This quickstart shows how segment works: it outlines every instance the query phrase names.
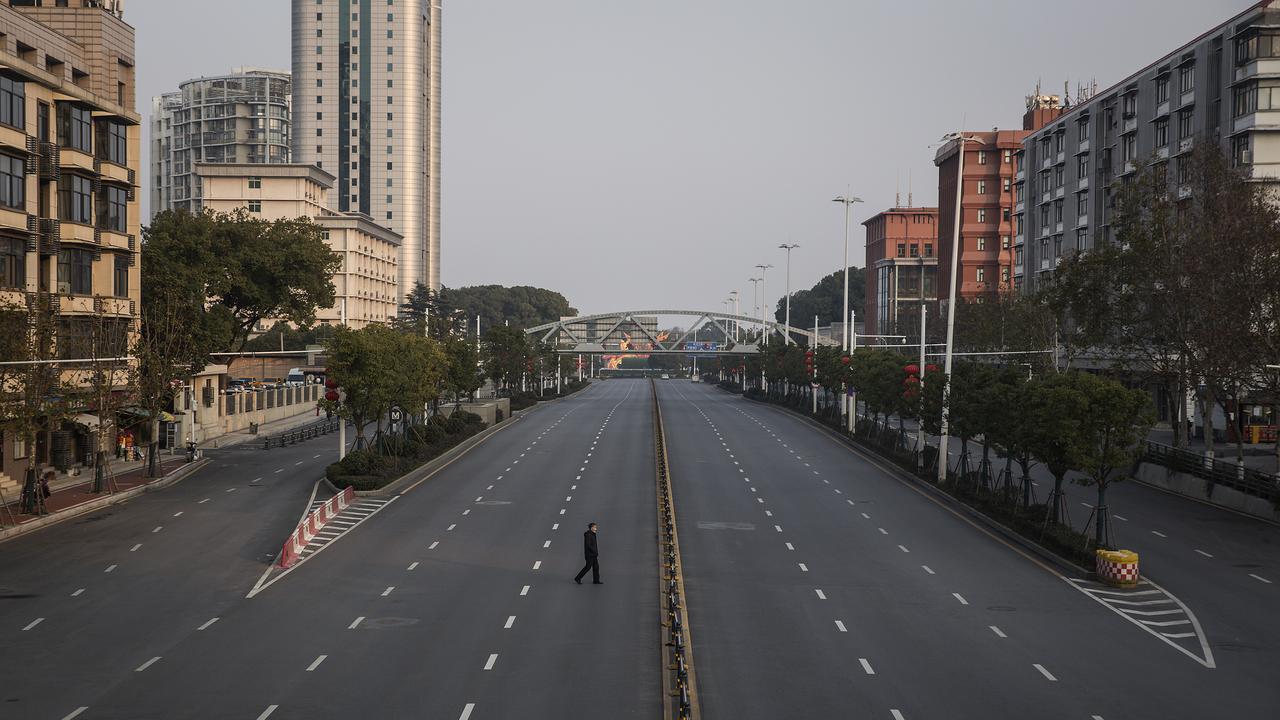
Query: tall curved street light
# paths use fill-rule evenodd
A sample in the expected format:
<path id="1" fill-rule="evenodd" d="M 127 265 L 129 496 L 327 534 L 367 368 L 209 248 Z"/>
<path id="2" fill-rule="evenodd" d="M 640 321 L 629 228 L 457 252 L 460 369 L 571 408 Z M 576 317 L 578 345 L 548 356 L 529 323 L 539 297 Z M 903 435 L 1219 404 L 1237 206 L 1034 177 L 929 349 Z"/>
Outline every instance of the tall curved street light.
<path id="1" fill-rule="evenodd" d="M 769 333 L 765 321 L 765 310 L 767 303 L 767 284 L 765 283 L 766 271 L 774 267 L 770 264 L 758 264 L 754 266 L 761 270 L 761 301 L 759 310 L 761 321 L 761 329 L 762 337 L 766 345 L 768 344 Z"/>
<path id="2" fill-rule="evenodd" d="M 760 312 L 759 289 L 759 283 L 763 281 L 763 278 L 748 278 L 748 282 L 751 282 L 753 286 L 753 313 L 758 315 Z M 763 326 L 762 328 L 762 338 L 763 336 Z"/>
<path id="3" fill-rule="evenodd" d="M 964 155 L 966 142 L 986 143 L 982 139 L 975 137 L 965 137 L 961 131 L 947 135 L 942 138 L 943 142 L 958 142 L 958 151 L 955 202 L 953 214 L 953 234 L 951 247 L 949 295 L 948 303 L 944 369 L 946 383 L 943 388 L 943 396 L 938 457 L 938 482 L 942 484 L 946 483 L 949 460 L 948 454 L 950 377 L 952 372 L 955 310 L 957 299 L 958 258 L 962 249 L 960 245 L 960 233 L 962 214 Z"/>
<path id="4" fill-rule="evenodd" d="M 787 255 L 786 268 L 786 303 L 784 327 L 784 344 L 789 344 L 793 341 L 790 336 L 790 309 L 791 297 L 789 281 L 790 279 L 790 260 L 791 250 L 799 247 L 799 244 L 790 244 L 784 243 L 777 246 L 781 249 L 785 249 Z"/>
<path id="5" fill-rule="evenodd" d="M 849 246 L 850 212 L 852 204 L 864 202 L 860 198 L 847 193 L 832 200 L 844 204 L 844 233 L 843 294 L 843 312 L 841 323 L 843 327 L 842 350 L 846 353 L 850 351 L 850 339 L 852 331 L 850 327 L 849 292 Z"/>

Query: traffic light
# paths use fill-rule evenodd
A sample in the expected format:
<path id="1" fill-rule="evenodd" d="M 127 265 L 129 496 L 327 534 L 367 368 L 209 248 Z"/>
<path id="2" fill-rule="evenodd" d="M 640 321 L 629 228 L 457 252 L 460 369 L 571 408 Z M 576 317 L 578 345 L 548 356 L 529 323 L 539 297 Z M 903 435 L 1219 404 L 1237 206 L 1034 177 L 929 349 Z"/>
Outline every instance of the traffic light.
<path id="1" fill-rule="evenodd" d="M 811 349 L 805 351 L 805 365 L 807 374 L 812 377 L 816 376 L 815 369 L 815 352 Z"/>
<path id="2" fill-rule="evenodd" d="M 326 391 L 324 395 L 324 399 L 333 402 L 340 402 L 343 398 L 337 381 L 330 377 L 326 377 L 325 384 Z"/>

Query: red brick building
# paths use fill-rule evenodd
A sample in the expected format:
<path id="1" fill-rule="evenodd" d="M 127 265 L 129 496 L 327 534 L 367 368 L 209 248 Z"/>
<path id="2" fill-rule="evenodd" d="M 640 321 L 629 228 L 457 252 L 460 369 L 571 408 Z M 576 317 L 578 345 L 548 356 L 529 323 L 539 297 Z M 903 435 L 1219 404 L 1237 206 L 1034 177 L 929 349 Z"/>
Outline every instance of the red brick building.
<path id="1" fill-rule="evenodd" d="M 963 188 L 961 200 L 960 254 L 957 275 L 959 282 L 957 297 L 963 301 L 972 301 L 1013 289 L 1014 268 L 1022 264 L 1014 245 L 1018 208 L 1016 172 L 1024 137 L 1063 113 L 1056 96 L 1046 96 L 1042 102 L 1029 103 L 1022 130 L 999 130 L 966 132 Z M 939 274 L 937 291 L 944 304 L 949 296 L 951 257 L 954 234 L 958 141 L 951 141 L 938 150 L 934 161 L 938 169 L 939 194 L 937 232 Z"/>
<path id="2" fill-rule="evenodd" d="M 919 305 L 923 302 L 937 304 L 938 258 L 936 253 L 938 233 L 938 207 L 896 207 L 877 214 L 862 223 L 866 229 L 866 315 L 863 319 L 866 334 L 897 334 L 900 316 L 907 322 L 918 322 Z"/>

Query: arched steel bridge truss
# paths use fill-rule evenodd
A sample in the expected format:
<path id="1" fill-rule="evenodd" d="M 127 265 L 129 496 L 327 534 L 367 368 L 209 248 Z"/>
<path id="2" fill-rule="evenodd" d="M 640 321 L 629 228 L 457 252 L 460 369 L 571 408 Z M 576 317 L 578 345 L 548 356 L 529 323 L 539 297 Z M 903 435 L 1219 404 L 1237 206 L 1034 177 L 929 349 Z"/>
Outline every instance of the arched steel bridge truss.
<path id="1" fill-rule="evenodd" d="M 757 344 L 733 343 L 733 323 L 759 328 L 761 319 L 742 315 L 712 311 L 668 309 L 657 309 L 602 313 L 569 318 L 529 328 L 524 332 L 544 343 L 549 343 L 562 353 L 604 354 L 635 353 L 663 354 L 736 355 L 758 353 Z M 679 316 L 696 318 L 682 334 L 662 339 L 636 319 L 656 316 Z M 692 341 L 695 331 L 705 323 L 709 323 L 719 329 L 728 340 L 715 350 L 689 349 L 685 344 Z M 764 323 L 769 335 L 790 336 L 794 342 L 803 338 L 804 344 L 814 344 L 815 332 L 768 320 Z M 579 337 L 572 327 L 600 321 L 610 322 L 605 331 L 597 333 L 595 338 Z M 652 348 L 614 349 L 605 347 L 623 340 L 643 341 Z M 838 341 L 818 335 L 816 340 L 818 345 L 839 345 Z"/>

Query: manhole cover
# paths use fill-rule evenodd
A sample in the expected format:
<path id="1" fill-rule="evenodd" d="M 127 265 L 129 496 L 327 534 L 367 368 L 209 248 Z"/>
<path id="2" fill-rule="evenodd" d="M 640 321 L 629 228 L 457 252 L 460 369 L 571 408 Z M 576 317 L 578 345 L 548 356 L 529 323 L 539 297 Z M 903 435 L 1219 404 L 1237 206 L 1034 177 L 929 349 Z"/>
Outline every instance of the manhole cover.
<path id="1" fill-rule="evenodd" d="M 487 500 L 489 501 L 481 501 L 474 504 L 487 505 L 508 505 L 513 504 L 509 501 Z"/>
<path id="2" fill-rule="evenodd" d="M 382 618 L 368 618 L 362 621 L 359 627 L 366 628 L 380 629 L 402 627 L 418 624 L 421 620 L 414 618 L 388 617 Z"/>
<path id="3" fill-rule="evenodd" d="M 744 530 L 748 531 L 755 530 L 756 526 L 752 523 L 722 522 L 698 521 L 696 525 L 698 529 L 713 530 Z"/>
<path id="4" fill-rule="evenodd" d="M 1005 606 L 998 605 L 994 606 L 989 606 L 986 608 L 990 611 L 1003 612 L 1012 612 L 1016 611 L 1016 608 L 1012 606 Z"/>

